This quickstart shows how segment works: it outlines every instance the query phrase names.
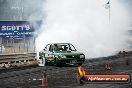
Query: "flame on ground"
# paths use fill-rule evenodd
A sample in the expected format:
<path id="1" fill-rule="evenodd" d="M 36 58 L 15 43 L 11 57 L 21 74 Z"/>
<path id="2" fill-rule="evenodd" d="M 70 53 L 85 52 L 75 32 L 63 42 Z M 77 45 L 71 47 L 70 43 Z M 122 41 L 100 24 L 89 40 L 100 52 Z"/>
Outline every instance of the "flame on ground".
<path id="1" fill-rule="evenodd" d="M 86 74 L 86 72 L 82 66 L 79 66 L 78 68 L 78 72 L 79 76 L 85 76 Z"/>

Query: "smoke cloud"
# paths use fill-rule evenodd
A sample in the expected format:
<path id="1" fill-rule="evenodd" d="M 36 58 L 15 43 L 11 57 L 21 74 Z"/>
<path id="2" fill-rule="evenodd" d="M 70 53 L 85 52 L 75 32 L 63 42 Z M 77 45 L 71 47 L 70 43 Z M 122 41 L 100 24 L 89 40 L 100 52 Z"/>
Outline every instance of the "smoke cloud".
<path id="1" fill-rule="evenodd" d="M 111 55 L 117 53 L 117 51 L 122 50 L 122 49 L 127 47 L 126 41 L 128 37 L 127 38 L 126 31 L 127 31 L 130 24 L 130 19 L 127 10 L 123 4 L 124 3 L 118 2 L 121 0 L 111 0 L 110 9 L 110 23 L 109 20 L 109 9 L 105 9 L 105 5 L 107 2 L 107 0 L 46 0 L 45 4 L 44 2 L 43 10 L 45 14 L 45 19 L 43 19 L 44 22 L 41 28 L 41 32 L 38 37 L 36 41 L 36 46 L 37 52 L 38 52 L 44 48 L 46 44 L 51 43 L 65 42 L 72 43 L 77 49 L 77 50 L 82 52 L 87 55 L 85 56 L 88 58 L 95 57 L 99 57 Z"/>

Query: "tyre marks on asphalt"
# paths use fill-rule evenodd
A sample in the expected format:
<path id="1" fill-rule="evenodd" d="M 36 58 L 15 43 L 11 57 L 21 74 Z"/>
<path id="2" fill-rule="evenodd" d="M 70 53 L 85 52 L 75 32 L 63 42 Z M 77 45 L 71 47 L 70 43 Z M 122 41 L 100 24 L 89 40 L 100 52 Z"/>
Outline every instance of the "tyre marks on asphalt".
<path id="1" fill-rule="evenodd" d="M 39 68 L 25 69 L 26 70 L 12 71 L 12 72 L 10 71 L 5 73 L 1 73 L 0 76 L 0 86 L 2 86 L 2 88 L 7 87 L 11 88 L 12 87 L 24 87 L 22 86 L 26 87 L 30 87 L 32 84 L 31 80 L 28 79 L 39 78 L 43 76 L 43 72 L 46 68 L 48 77 L 50 79 L 52 78 L 53 80 L 53 76 L 56 77 L 54 74 L 56 74 L 63 73 L 63 74 L 68 71 L 71 72 L 71 70 L 75 70 L 73 68 L 67 67 L 68 68 L 62 67 L 63 68 L 57 67 L 45 67 L 47 68 L 43 67 L 37 67 Z M 66 81 L 63 81 L 60 82 L 62 85 L 59 86 L 63 86 L 65 82 Z M 54 80 L 56 83 L 56 78 Z M 58 80 L 62 79 L 64 78 L 58 78 L 60 79 Z M 68 85 L 65 85 L 65 87 L 67 86 L 68 88 Z M 4 83 L 4 84 L 2 83 L 3 81 Z M 59 75 L 57 76 L 59 77 Z M 69 82 L 68 80 L 67 82 Z M 59 87 L 58 85 L 57 87 Z M 36 83 L 37 85 L 37 82 Z"/>

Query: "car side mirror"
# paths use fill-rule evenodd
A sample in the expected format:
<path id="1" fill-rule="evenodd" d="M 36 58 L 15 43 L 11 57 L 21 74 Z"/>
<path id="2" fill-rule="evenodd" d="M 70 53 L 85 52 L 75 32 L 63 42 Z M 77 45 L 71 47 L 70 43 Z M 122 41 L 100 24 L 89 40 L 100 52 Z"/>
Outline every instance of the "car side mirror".
<path id="1" fill-rule="evenodd" d="M 43 50 L 46 51 L 47 51 L 45 47 Z"/>

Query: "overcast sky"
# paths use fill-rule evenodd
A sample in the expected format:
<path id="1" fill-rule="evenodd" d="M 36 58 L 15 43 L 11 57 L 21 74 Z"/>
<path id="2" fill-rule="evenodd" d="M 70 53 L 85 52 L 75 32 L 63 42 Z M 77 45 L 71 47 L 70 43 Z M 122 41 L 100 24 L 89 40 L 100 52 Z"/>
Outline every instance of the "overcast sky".
<path id="1" fill-rule="evenodd" d="M 36 17 L 37 16 L 38 19 L 41 19 L 43 15 L 42 10 L 43 4 L 45 0 L 0 0 L 0 20 L 24 20 L 28 19 L 32 17 Z M 131 16 L 132 14 L 132 0 L 118 0 L 120 1 L 124 4 L 130 13 Z M 16 7 L 20 7 L 19 9 Z M 39 16 L 36 15 L 38 15 L 39 13 Z"/>

